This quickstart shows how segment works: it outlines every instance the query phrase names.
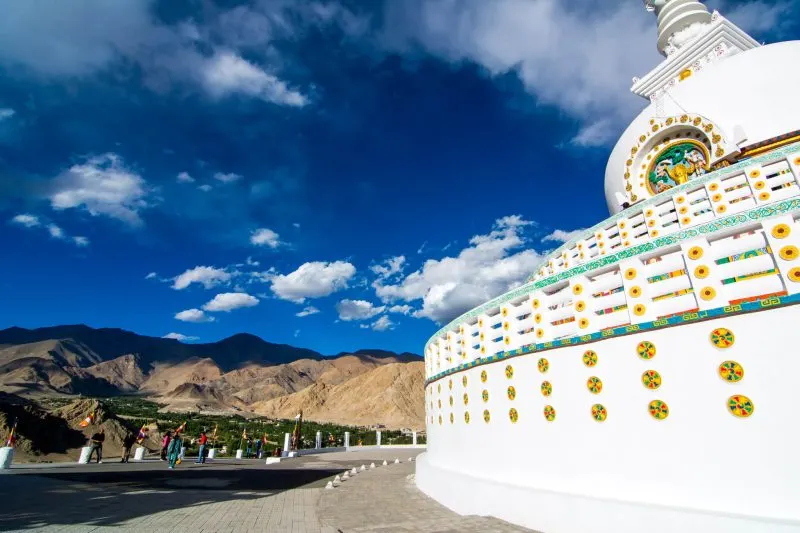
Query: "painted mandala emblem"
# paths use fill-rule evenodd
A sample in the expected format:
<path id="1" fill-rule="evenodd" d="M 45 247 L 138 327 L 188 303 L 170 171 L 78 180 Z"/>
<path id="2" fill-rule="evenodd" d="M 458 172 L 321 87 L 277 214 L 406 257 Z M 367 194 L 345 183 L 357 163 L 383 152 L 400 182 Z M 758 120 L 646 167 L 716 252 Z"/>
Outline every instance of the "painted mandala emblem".
<path id="1" fill-rule="evenodd" d="M 552 406 L 548 405 L 544 407 L 544 415 L 547 421 L 551 422 L 555 420 L 556 416 L 556 412 L 554 408 Z"/>
<path id="2" fill-rule="evenodd" d="M 725 328 L 717 328 L 711 332 L 710 337 L 711 342 L 717 347 L 723 349 L 728 348 L 733 345 L 735 341 L 735 337 L 733 333 L 729 329 Z"/>
<path id="3" fill-rule="evenodd" d="M 484 410 L 483 415 L 484 420 L 487 424 L 490 420 L 490 413 L 488 410 Z"/>
<path id="4" fill-rule="evenodd" d="M 719 373 L 721 378 L 729 382 L 738 382 L 742 380 L 744 376 L 744 371 L 741 365 L 734 361 L 724 361 L 719 367 Z"/>
<path id="5" fill-rule="evenodd" d="M 601 422 L 605 421 L 607 418 L 607 411 L 605 407 L 601 404 L 593 405 L 591 410 L 592 416 L 596 421 Z"/>
<path id="6" fill-rule="evenodd" d="M 469 412 L 465 412 L 464 415 L 465 423 L 469 424 L 470 420 L 470 416 Z"/>
<path id="7" fill-rule="evenodd" d="M 466 387 L 468 383 L 468 379 L 466 375 L 462 377 L 462 384 L 465 388 Z"/>
<path id="8" fill-rule="evenodd" d="M 516 409 L 512 407 L 509 411 L 509 417 L 512 423 L 516 423 L 518 420 L 518 413 Z"/>
<path id="9" fill-rule="evenodd" d="M 583 361 L 586 367 L 593 367 L 597 364 L 598 360 L 598 356 L 597 356 L 596 352 L 592 351 L 593 350 L 589 350 L 584 353 L 583 357 Z"/>
<path id="10" fill-rule="evenodd" d="M 488 402 L 489 399 L 489 395 L 488 390 L 483 390 L 482 393 L 482 398 L 484 402 Z"/>
<path id="11" fill-rule="evenodd" d="M 648 407 L 650 415 L 654 418 L 658 420 L 662 420 L 666 419 L 669 415 L 669 408 L 666 403 L 660 400 L 654 400 L 650 402 Z"/>
<path id="12" fill-rule="evenodd" d="M 450 379 L 448 385 L 450 390 L 452 390 L 453 386 L 453 383 L 452 379 Z"/>
<path id="13" fill-rule="evenodd" d="M 505 374 L 508 379 L 509 379 L 513 378 L 514 372 L 513 368 L 511 365 L 507 365 L 505 369 Z"/>
<path id="14" fill-rule="evenodd" d="M 746 418 L 752 415 L 754 411 L 754 404 L 747 396 L 741 395 L 733 395 L 728 400 L 728 409 L 735 417 Z"/>
<path id="15" fill-rule="evenodd" d="M 638 344 L 637 348 L 637 352 L 640 358 L 645 360 L 649 360 L 653 358 L 656 354 L 656 348 L 654 344 L 648 341 L 643 341 Z"/>
<path id="16" fill-rule="evenodd" d="M 598 377 L 592 376 L 587 381 L 587 386 L 588 390 L 594 394 L 598 394 L 602 391 L 603 387 L 603 383 Z"/>
<path id="17" fill-rule="evenodd" d="M 538 370 L 542 373 L 546 373 L 549 369 L 549 361 L 545 358 L 540 358 L 538 361 Z"/>
<path id="18" fill-rule="evenodd" d="M 509 386 L 507 390 L 507 393 L 509 400 L 514 400 L 516 396 L 516 391 L 514 387 L 513 386 Z"/>
<path id="19" fill-rule="evenodd" d="M 552 384 L 548 381 L 544 381 L 541 385 L 541 393 L 546 397 L 550 396 L 552 393 Z"/>
<path id="20" fill-rule="evenodd" d="M 487 381 L 488 377 L 487 373 L 484 369 L 481 373 L 480 377 L 481 381 L 485 383 Z"/>
<path id="21" fill-rule="evenodd" d="M 646 388 L 653 390 L 657 389 L 661 386 L 662 382 L 662 378 L 659 372 L 652 370 L 646 370 L 642 375 L 642 382 Z"/>
<path id="22" fill-rule="evenodd" d="M 454 414 L 452 413 L 450 413 L 449 418 L 450 418 L 450 422 L 451 424 L 454 423 Z"/>
<path id="23" fill-rule="evenodd" d="M 468 405 L 469 401 L 468 394 L 464 393 L 463 397 L 463 401 L 464 405 Z"/>

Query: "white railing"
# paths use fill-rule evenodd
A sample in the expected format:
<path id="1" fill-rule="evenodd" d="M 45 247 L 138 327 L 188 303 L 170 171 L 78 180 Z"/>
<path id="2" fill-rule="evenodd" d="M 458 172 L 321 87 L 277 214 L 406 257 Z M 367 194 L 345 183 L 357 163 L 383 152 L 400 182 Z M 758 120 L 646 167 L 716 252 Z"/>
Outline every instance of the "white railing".
<path id="1" fill-rule="evenodd" d="M 800 228 L 796 220 L 800 215 L 800 145 L 794 145 L 750 161 L 712 173 L 650 199 L 611 218 L 555 251 L 525 286 L 493 300 L 449 324 L 428 342 L 425 352 L 427 377 L 476 360 L 536 343 L 542 343 L 655 320 L 690 311 L 710 309 L 777 294 L 791 295 L 800 292 Z"/>

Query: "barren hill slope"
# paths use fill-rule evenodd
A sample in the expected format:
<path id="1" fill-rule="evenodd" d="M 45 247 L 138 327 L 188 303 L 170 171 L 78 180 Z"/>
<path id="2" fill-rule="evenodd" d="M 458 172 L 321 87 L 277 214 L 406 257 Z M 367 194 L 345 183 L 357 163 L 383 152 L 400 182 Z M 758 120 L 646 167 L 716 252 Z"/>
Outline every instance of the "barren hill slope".
<path id="1" fill-rule="evenodd" d="M 256 403 L 250 406 L 254 412 L 276 418 L 293 418 L 302 408 L 305 418 L 310 420 L 361 425 L 382 424 L 390 428 L 407 427 L 420 430 L 424 425 L 424 364 L 420 362 L 384 364 L 338 385 L 319 383 L 292 394 Z"/>

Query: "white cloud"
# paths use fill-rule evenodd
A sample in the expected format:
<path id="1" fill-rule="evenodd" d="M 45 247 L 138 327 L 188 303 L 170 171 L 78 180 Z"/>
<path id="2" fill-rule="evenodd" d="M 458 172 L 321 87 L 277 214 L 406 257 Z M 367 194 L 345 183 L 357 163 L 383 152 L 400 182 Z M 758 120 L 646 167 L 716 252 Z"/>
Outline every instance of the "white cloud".
<path id="1" fill-rule="evenodd" d="M 403 256 L 396 256 L 387 260 L 382 264 L 374 265 L 369 267 L 372 272 L 377 275 L 379 280 L 385 280 L 391 278 L 396 275 L 402 273 L 404 267 L 407 259 Z"/>
<path id="2" fill-rule="evenodd" d="M 412 306 L 406 305 L 395 305 L 388 308 L 388 312 L 397 314 L 410 315 L 413 310 Z"/>
<path id="3" fill-rule="evenodd" d="M 299 335 L 301 331 L 302 330 L 297 329 L 294 333 L 294 337 L 297 338 Z"/>
<path id="4" fill-rule="evenodd" d="M 206 89 L 215 99 L 237 94 L 259 98 L 265 101 L 281 105 L 296 106 L 305 106 L 309 100 L 302 94 L 289 88 L 285 82 L 256 65 L 229 51 L 223 51 L 215 54 L 212 58 L 205 62 L 202 73 L 202 79 Z"/>
<path id="5" fill-rule="evenodd" d="M 605 146 L 617 137 L 617 129 L 615 125 L 611 120 L 604 119 L 585 124 L 574 138 L 570 142 L 575 146 L 587 148 Z"/>
<path id="6" fill-rule="evenodd" d="M 155 272 L 151 272 L 146 275 L 145 279 L 150 280 L 148 279 L 153 279 L 157 278 L 157 273 Z"/>
<path id="7" fill-rule="evenodd" d="M 297 313 L 296 314 L 297 317 L 304 317 L 319 313 L 320 313 L 320 310 L 313 306 L 307 306 L 301 311 Z"/>
<path id="8" fill-rule="evenodd" d="M 347 288 L 349 280 L 355 275 L 356 271 L 354 266 L 348 262 L 340 261 L 333 262 L 307 262 L 291 273 L 286 275 L 271 274 L 269 278 L 271 282 L 271 291 L 280 298 L 302 304 L 306 298 L 318 298 L 327 296 L 339 290 Z"/>
<path id="9" fill-rule="evenodd" d="M 301 227 L 300 223 L 295 223 L 297 222 L 293 223 L 293 225 L 294 227 L 299 229 Z"/>
<path id="10" fill-rule="evenodd" d="M 395 284 L 375 283 L 376 293 L 385 303 L 400 301 L 410 302 L 422 300 L 422 308 L 413 316 L 429 318 L 437 322 L 447 321 L 488 300 L 522 284 L 538 265 L 542 257 L 534 250 L 517 251 L 525 242 L 522 233 L 525 227 L 533 224 L 517 215 L 497 219 L 490 234 L 473 236 L 468 247 L 461 250 L 458 256 L 426 261 L 420 269 L 410 274 Z"/>
<path id="11" fill-rule="evenodd" d="M 15 111 L 13 109 L 7 108 L 0 108 L 0 121 L 13 117 L 15 115 Z"/>
<path id="12" fill-rule="evenodd" d="M 65 237 L 64 231 L 58 226 L 54 224 L 48 224 L 47 229 L 51 237 L 58 239 L 64 239 Z"/>
<path id="13" fill-rule="evenodd" d="M 223 183 L 230 183 L 235 182 L 241 179 L 242 177 L 241 175 L 234 173 L 224 173 L 218 172 L 214 174 L 214 179 L 215 179 Z"/>
<path id="14" fill-rule="evenodd" d="M 542 242 L 559 242 L 564 243 L 569 241 L 576 237 L 585 232 L 585 229 L 580 229 L 569 231 L 562 230 L 560 229 L 556 229 L 551 233 L 542 238 Z"/>
<path id="15" fill-rule="evenodd" d="M 191 183 L 195 182 L 195 180 L 189 173 L 185 172 L 182 172 L 177 175 L 177 181 L 183 183 Z"/>
<path id="16" fill-rule="evenodd" d="M 188 270 L 174 278 L 172 288 L 177 290 L 181 290 L 187 288 L 193 283 L 203 284 L 204 288 L 209 289 L 222 283 L 227 283 L 232 279 L 232 275 L 224 269 L 206 266 L 198 266 Z"/>
<path id="17" fill-rule="evenodd" d="M 252 232 L 250 239 L 250 241 L 253 245 L 260 246 L 267 246 L 274 249 L 278 247 L 281 243 L 279 239 L 279 234 L 268 228 L 261 228 Z"/>
<path id="18" fill-rule="evenodd" d="M 30 228 L 35 227 L 40 225 L 40 221 L 38 217 L 33 215 L 27 214 L 20 214 L 15 216 L 11 220 L 11 222 L 17 224 Z"/>
<path id="19" fill-rule="evenodd" d="M 385 331 L 393 328 L 395 324 L 391 321 L 387 315 L 383 315 L 376 321 L 371 324 L 371 328 L 375 331 Z"/>
<path id="20" fill-rule="evenodd" d="M 133 225 L 138 225 L 142 223 L 139 213 L 141 209 L 148 207 L 146 200 L 149 190 L 143 178 L 125 167 L 121 158 L 112 152 L 99 156 L 90 158 L 86 163 L 73 166 L 56 179 L 55 190 L 50 197 L 52 207 L 57 210 L 83 207 L 93 216 L 104 215 L 118 219 Z"/>
<path id="21" fill-rule="evenodd" d="M 260 262 L 256 260 L 254 260 L 249 256 L 248 256 L 245 263 L 248 266 L 260 266 Z"/>
<path id="22" fill-rule="evenodd" d="M 339 302 L 336 306 L 339 318 L 344 321 L 363 320 L 369 319 L 381 313 L 385 310 L 385 306 L 376 307 L 370 302 L 362 300 L 354 300 L 346 299 Z"/>
<path id="23" fill-rule="evenodd" d="M 196 323 L 212 322 L 216 321 L 214 317 L 206 315 L 203 310 L 198 309 L 195 308 L 186 310 L 180 312 L 175 315 L 174 318 L 180 321 Z"/>
<path id="24" fill-rule="evenodd" d="M 186 342 L 195 341 L 200 338 L 195 336 L 190 336 L 184 335 L 180 333 L 173 332 L 165 335 L 161 338 L 169 339 L 173 339 L 182 342 Z"/>
<path id="25" fill-rule="evenodd" d="M 218 294 L 211 300 L 204 305 L 203 309 L 210 312 L 229 312 L 236 309 L 256 306 L 260 302 L 257 298 L 246 293 L 239 292 L 233 293 L 224 293 Z"/>
<path id="26" fill-rule="evenodd" d="M 75 245 L 80 247 L 84 247 L 89 246 L 90 242 L 88 238 L 83 236 L 75 236 L 71 238 L 73 239 L 72 240 Z"/>
<path id="27" fill-rule="evenodd" d="M 212 190 L 214 188 L 210 185 L 208 184 L 204 184 L 197 187 L 200 190 L 204 192 L 208 192 Z"/>

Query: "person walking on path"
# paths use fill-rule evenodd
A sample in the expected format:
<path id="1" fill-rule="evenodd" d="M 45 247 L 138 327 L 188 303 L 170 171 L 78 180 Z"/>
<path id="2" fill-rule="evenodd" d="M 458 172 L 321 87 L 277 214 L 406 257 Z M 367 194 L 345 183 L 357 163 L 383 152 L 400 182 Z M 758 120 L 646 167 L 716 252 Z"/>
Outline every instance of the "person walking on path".
<path id="1" fill-rule="evenodd" d="M 199 444 L 199 449 L 198 458 L 196 462 L 198 464 L 205 463 L 205 451 L 207 440 L 206 432 L 202 431 L 198 440 Z"/>
<path id="2" fill-rule="evenodd" d="M 180 434 L 176 433 L 169 443 L 167 450 L 167 457 L 169 464 L 169 469 L 174 469 L 176 463 L 180 460 L 180 456 L 182 447 L 182 440 Z"/>
<path id="3" fill-rule="evenodd" d="M 167 455 L 168 447 L 170 443 L 171 439 L 171 431 L 168 430 L 165 435 L 162 442 L 162 447 L 160 456 L 161 460 L 167 460 Z"/>
<path id="4" fill-rule="evenodd" d="M 123 448 L 121 462 L 124 463 L 128 463 L 132 447 L 136 440 L 136 436 L 133 432 L 129 431 L 123 441 Z"/>
<path id="5" fill-rule="evenodd" d="M 91 447 L 92 447 L 87 463 L 91 461 L 91 459 L 95 452 L 97 453 L 97 464 L 102 463 L 102 449 L 105 438 L 104 429 L 101 428 L 99 432 L 96 433 L 91 436 Z"/>

